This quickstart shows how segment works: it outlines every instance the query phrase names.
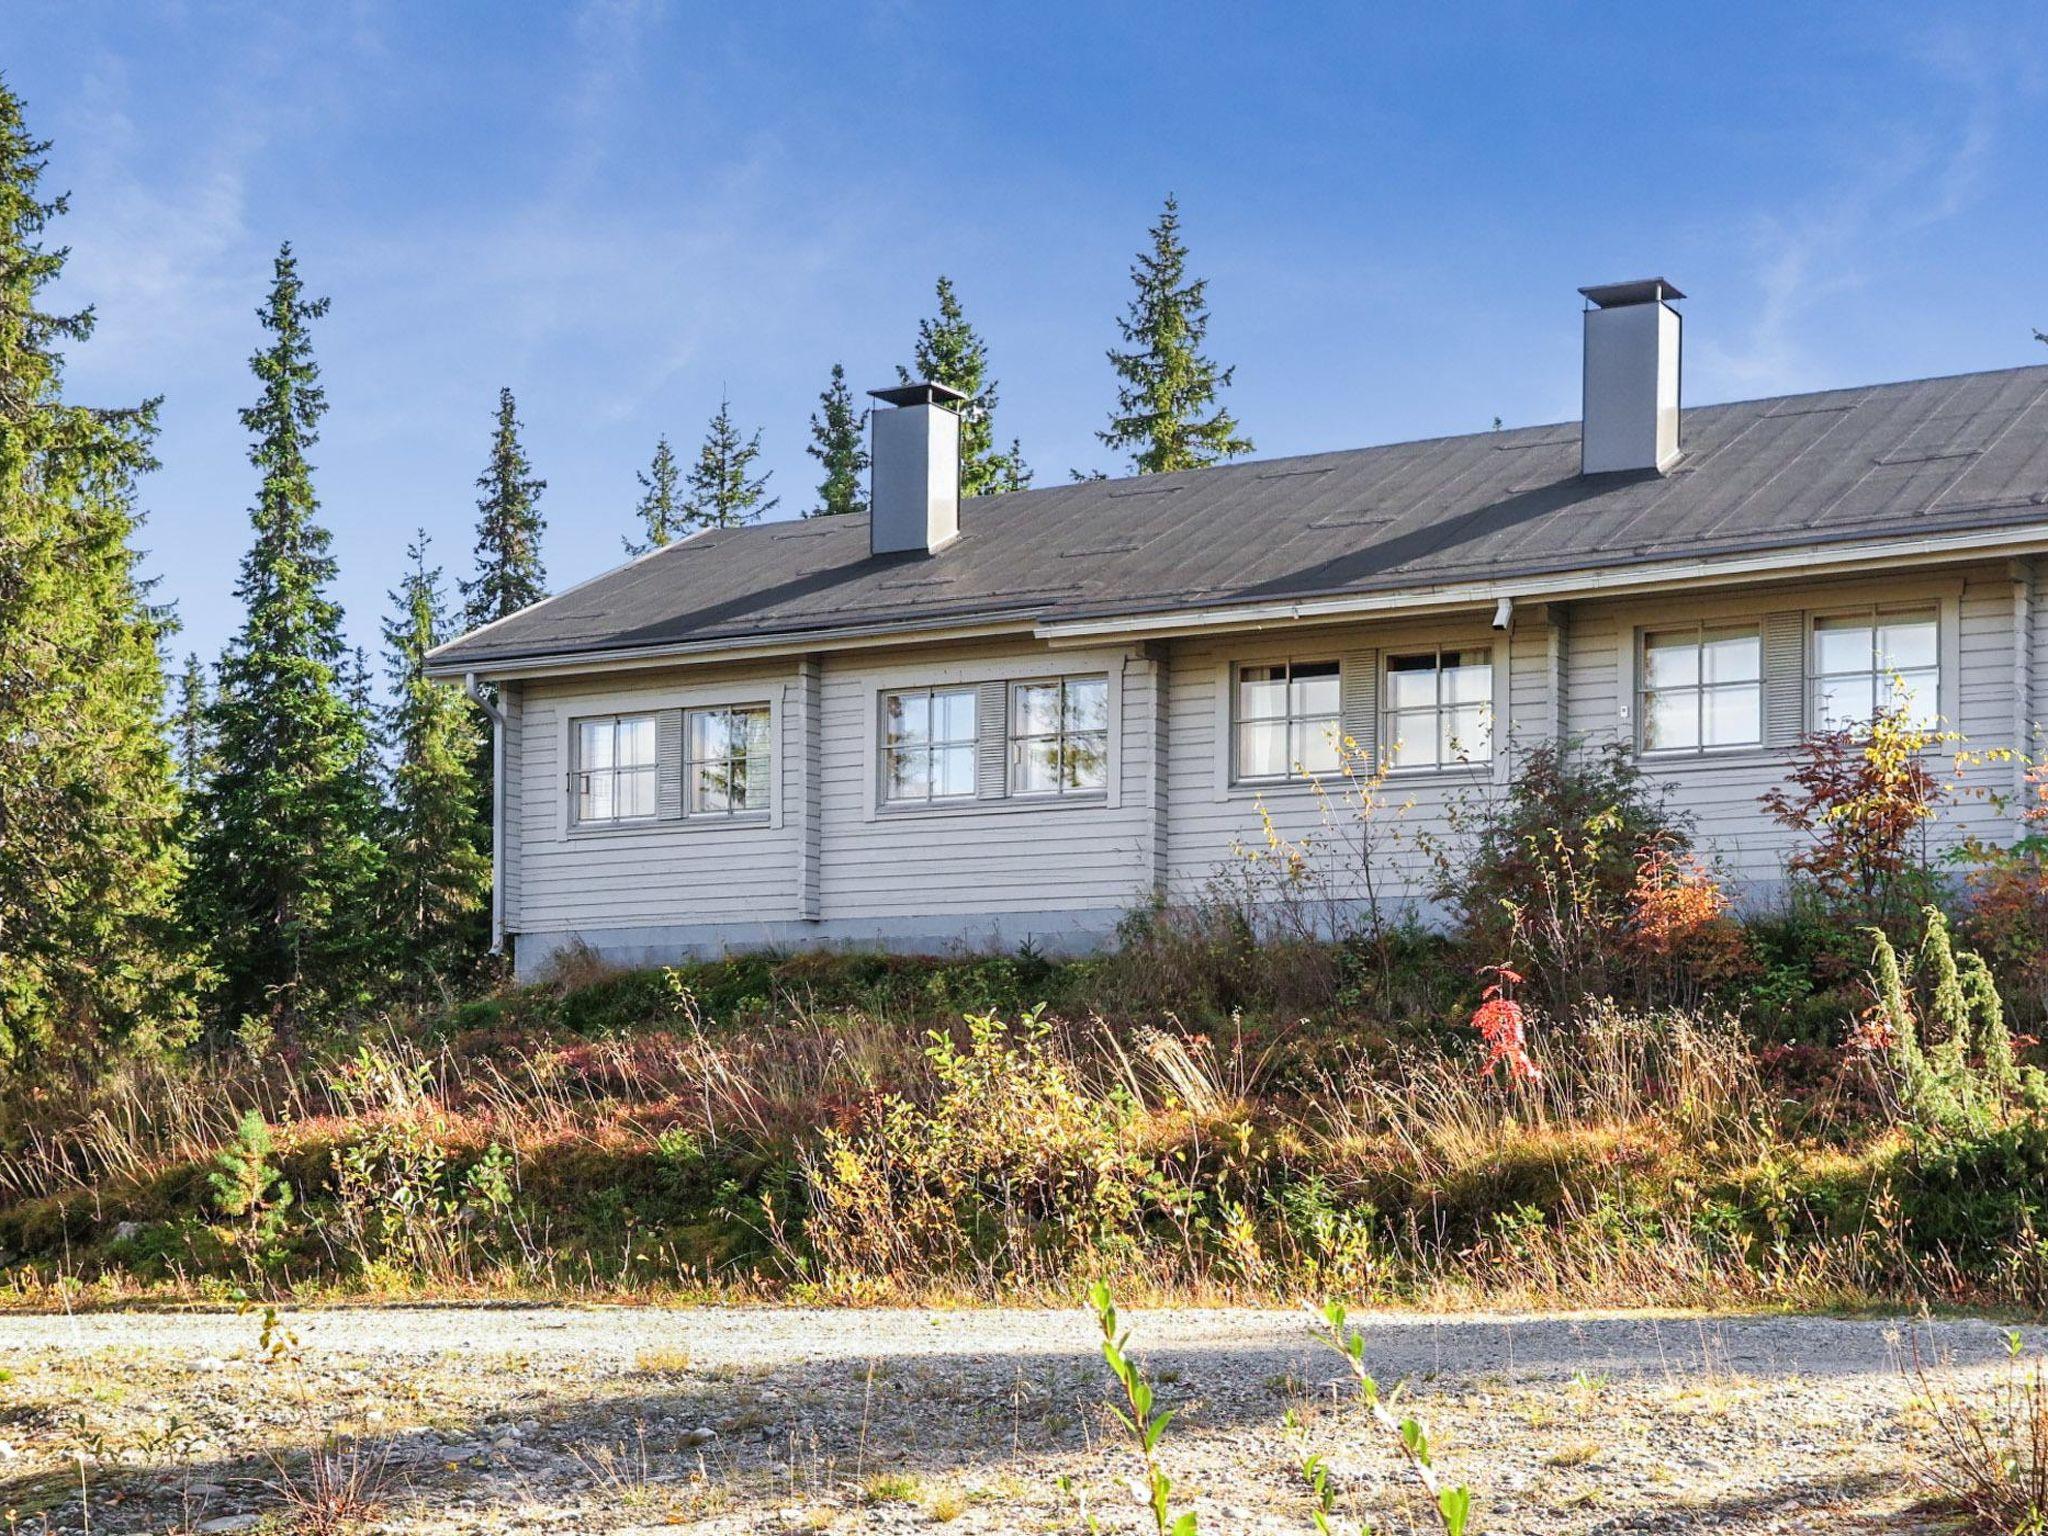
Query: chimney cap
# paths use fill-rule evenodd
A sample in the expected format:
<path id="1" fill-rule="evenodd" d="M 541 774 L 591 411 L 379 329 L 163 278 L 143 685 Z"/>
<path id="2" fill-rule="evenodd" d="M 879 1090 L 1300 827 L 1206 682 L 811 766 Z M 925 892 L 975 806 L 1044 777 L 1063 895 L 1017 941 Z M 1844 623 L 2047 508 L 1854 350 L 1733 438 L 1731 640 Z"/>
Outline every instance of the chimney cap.
<path id="1" fill-rule="evenodd" d="M 966 401 L 969 397 L 962 392 L 932 381 L 919 381 L 894 387 L 869 391 L 869 396 L 889 406 L 904 407 L 917 405 L 952 404 Z"/>
<path id="2" fill-rule="evenodd" d="M 1686 295 L 1662 276 L 1586 287 L 1578 290 L 1593 306 L 1603 309 L 1621 307 L 1659 301 L 1684 299 Z"/>

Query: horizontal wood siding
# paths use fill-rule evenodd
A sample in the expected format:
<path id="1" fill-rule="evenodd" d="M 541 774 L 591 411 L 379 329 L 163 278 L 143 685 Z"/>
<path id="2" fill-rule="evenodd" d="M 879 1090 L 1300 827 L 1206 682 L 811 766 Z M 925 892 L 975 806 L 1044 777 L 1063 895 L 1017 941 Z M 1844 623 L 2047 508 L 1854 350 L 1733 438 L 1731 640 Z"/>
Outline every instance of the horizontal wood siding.
<path id="1" fill-rule="evenodd" d="M 785 813 L 801 784 L 800 739 L 793 670 L 724 672 L 717 680 L 682 674 L 634 674 L 631 679 L 598 678 L 580 685 L 528 683 L 522 712 L 517 797 L 507 799 L 517 818 L 519 931 L 534 933 L 692 923 L 789 919 L 797 916 L 797 818 L 784 814 L 780 826 L 667 821 L 628 829 L 581 832 L 563 830 L 568 770 L 561 747 L 565 722 L 581 715 L 622 710 L 682 707 L 709 687 L 726 703 L 759 698 L 777 705 L 782 731 L 775 771 Z"/>
<path id="2" fill-rule="evenodd" d="M 1678 595 L 1668 599 L 1574 603 L 1561 635 L 1553 637 L 1543 614 L 1518 614 L 1511 637 L 1494 637 L 1496 668 L 1507 665 L 1502 781 L 1450 774 L 1388 780 L 1381 889 L 1396 901 L 1424 902 L 1435 880 L 1417 840 L 1451 839 L 1450 806 L 1502 793 L 1512 766 L 1530 747 L 1558 730 L 1582 752 L 1635 741 L 1634 644 L 1640 623 L 1683 621 L 1696 613 L 1764 618 L 1796 607 L 1802 615 L 1860 599 L 1872 582 Z M 1185 898 L 1232 861 L 1232 844 L 1262 845 L 1261 802 L 1280 836 L 1294 841 L 1319 833 L 1324 812 L 1306 787 L 1225 788 L 1217 766 L 1229 744 L 1218 739 L 1228 666 L 1273 655 L 1405 648 L 1413 643 L 1413 624 L 1352 626 L 1312 638 L 1183 641 L 1174 651 L 1170 694 L 1169 867 L 1174 891 Z M 2012 577 L 2007 567 L 1887 578 L 1877 585 L 1885 602 L 1939 600 L 1944 614 L 1946 711 L 1974 750 L 2012 746 L 2016 711 Z M 1756 887 L 1776 885 L 1797 842 L 1759 804 L 1760 796 L 1785 781 L 1794 756 L 1787 750 L 1761 750 L 1718 757 L 1640 760 L 1646 776 L 1692 823 L 1702 848 L 1729 880 Z M 1966 792 L 1945 809 L 1931 836 L 1937 850 L 1968 837 L 2010 836 L 2011 820 L 1982 794 Z M 1964 784 L 1981 790 L 2005 789 L 2010 771 L 1994 766 L 1968 770 Z M 2048 667 L 2048 621 L 2035 612 L 2032 638 L 2037 667 Z M 1470 643 L 1470 622 L 1456 630 L 1456 644 Z M 1564 694 L 1561 711 L 1553 697 L 1553 676 Z"/>
<path id="3" fill-rule="evenodd" d="M 504 720 L 505 741 L 503 755 L 505 809 L 499 826 L 504 845 L 498 852 L 499 877 L 503 882 L 502 920 L 507 932 L 520 932 L 523 885 L 522 865 L 524 786 L 524 685 L 513 683 L 500 686 L 500 705 Z"/>
<path id="4" fill-rule="evenodd" d="M 1120 909 L 1141 901 L 1150 884 L 1149 797 L 1143 779 L 1149 768 L 1151 688 L 1148 668 L 1124 665 L 1128 652 L 1073 653 L 1028 646 L 964 648 L 954 653 L 827 654 L 822 674 L 820 797 L 822 915 L 826 920 Z M 880 809 L 876 745 L 879 693 L 886 689 L 1005 681 L 1083 672 L 1107 674 L 1122 705 L 1110 749 L 1117 803 L 1035 803 L 1011 799 L 908 812 Z M 984 695 L 992 704 L 1003 690 L 989 689 Z"/>

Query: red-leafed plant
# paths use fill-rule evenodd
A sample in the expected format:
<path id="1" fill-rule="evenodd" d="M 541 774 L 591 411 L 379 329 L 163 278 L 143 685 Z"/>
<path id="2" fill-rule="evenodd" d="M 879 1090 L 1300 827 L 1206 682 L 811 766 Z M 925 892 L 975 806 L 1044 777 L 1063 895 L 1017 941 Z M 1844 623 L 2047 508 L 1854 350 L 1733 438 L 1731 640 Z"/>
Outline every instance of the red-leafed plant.
<path id="1" fill-rule="evenodd" d="M 1949 797 L 1952 787 L 1930 764 L 1931 751 L 1961 738 L 1914 721 L 1902 710 L 1885 710 L 1867 728 L 1812 732 L 1802 739 L 1790 777 L 1791 788 L 1777 786 L 1759 798 L 1780 825 L 1806 835 L 1807 841 L 1787 859 L 1788 870 L 1808 878 L 1824 901 L 1846 918 L 1863 923 L 1895 924 L 1907 921 L 1930 894 L 1925 832 Z"/>
<path id="2" fill-rule="evenodd" d="M 1542 1074 L 1527 1050 L 1527 1017 L 1521 1004 L 1513 997 L 1513 988 L 1525 979 L 1506 965 L 1483 966 L 1480 973 L 1492 977 L 1482 993 L 1482 1000 L 1471 1018 L 1472 1027 L 1480 1034 L 1488 1052 L 1482 1071 L 1487 1075 L 1504 1068 L 1510 1083 L 1539 1080 Z"/>

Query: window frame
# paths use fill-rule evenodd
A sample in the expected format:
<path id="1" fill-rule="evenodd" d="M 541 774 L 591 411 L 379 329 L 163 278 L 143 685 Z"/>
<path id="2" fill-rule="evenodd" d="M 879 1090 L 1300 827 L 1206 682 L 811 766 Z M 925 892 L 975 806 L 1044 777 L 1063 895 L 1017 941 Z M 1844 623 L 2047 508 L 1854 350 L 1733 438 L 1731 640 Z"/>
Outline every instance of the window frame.
<path id="1" fill-rule="evenodd" d="M 749 699 L 685 705 L 681 709 L 681 790 L 682 820 L 710 824 L 770 819 L 777 796 L 775 773 L 777 754 L 775 742 L 775 712 L 769 699 Z M 697 769 L 701 764 L 723 761 L 729 772 L 734 763 L 741 764 L 747 783 L 752 779 L 745 767 L 757 756 L 765 762 L 766 803 L 761 805 L 706 807 L 699 805 Z M 696 756 L 696 722 L 701 716 L 752 714 L 758 713 L 766 720 L 767 745 L 762 753 L 728 750 L 718 758 Z"/>
<path id="2" fill-rule="evenodd" d="M 1042 803 L 1097 799 L 1106 799 L 1116 776 L 1114 763 L 1116 692 L 1107 669 L 1007 679 L 1005 686 L 1005 718 L 1003 724 L 1007 799 Z M 1022 789 L 1019 747 L 1024 742 L 1051 740 L 1058 742 L 1060 762 L 1065 763 L 1067 738 L 1100 735 L 1102 742 L 1103 780 L 1102 785 L 1070 788 L 1064 782 L 1064 773 L 1052 789 Z M 1057 686 L 1060 691 L 1060 726 L 1053 732 L 1019 732 L 1019 698 L 1023 688 Z M 1067 729 L 1067 690 L 1077 683 L 1098 683 L 1103 691 L 1104 720 L 1100 730 L 1075 731 Z"/>
<path id="3" fill-rule="evenodd" d="M 1661 762 L 1760 752 L 1767 748 L 1771 733 L 1769 684 L 1764 617 L 1699 618 L 1638 625 L 1634 631 L 1633 686 L 1635 719 L 1634 746 L 1638 757 Z M 1742 686 L 1753 687 L 1757 696 L 1757 734 L 1755 740 L 1709 744 L 1705 741 L 1706 701 L 1709 693 Z M 1708 684 L 1700 660 L 1708 631 L 1753 633 L 1757 649 L 1756 677 L 1745 684 Z M 1654 634 L 1682 634 L 1691 628 L 1697 679 L 1695 683 L 1653 690 L 1648 683 L 1649 639 Z M 1695 698 L 1696 743 L 1690 746 L 1651 747 L 1648 743 L 1652 693 L 1691 693 Z"/>
<path id="4" fill-rule="evenodd" d="M 660 742 L 659 709 L 614 711 L 574 717 L 569 723 L 571 759 L 568 814 L 572 827 L 602 829 L 643 826 L 660 820 Z M 589 780 L 593 774 L 605 774 L 611 779 L 613 805 L 619 804 L 618 783 L 622 774 L 646 775 L 651 787 L 649 812 L 633 815 L 592 816 L 585 813 Z M 652 754 L 646 763 L 621 767 L 618 758 L 618 731 L 621 724 L 647 724 L 653 740 Z M 584 731 L 592 726 L 607 726 L 612 732 L 612 765 L 599 770 L 585 766 Z"/>
<path id="5" fill-rule="evenodd" d="M 1327 775 L 1303 769 L 1297 772 L 1298 761 L 1291 753 L 1296 723 L 1305 725 L 1326 720 L 1333 727 L 1339 754 L 1339 765 L 1328 772 L 1341 772 L 1344 731 L 1344 670 L 1342 654 L 1303 653 L 1268 659 L 1248 659 L 1231 662 L 1228 674 L 1229 731 L 1224 746 L 1227 762 L 1227 784 L 1248 787 L 1306 784 Z M 1242 729 L 1248 724 L 1269 724 L 1284 723 L 1290 748 L 1288 766 L 1279 774 L 1254 774 L 1241 771 Z M 1332 667 L 1337 689 L 1336 708 L 1327 714 L 1296 714 L 1293 707 L 1294 668 L 1307 665 Z M 1246 717 L 1242 712 L 1243 675 L 1247 669 L 1283 668 L 1286 705 L 1284 714 Z"/>
<path id="6" fill-rule="evenodd" d="M 1453 773 L 1489 774 L 1498 760 L 1495 738 L 1502 675 L 1497 646 L 1490 641 L 1440 641 L 1410 645 L 1387 645 L 1379 650 L 1376 681 L 1376 757 L 1388 776 L 1406 778 L 1421 775 Z M 1488 677 L 1486 695 L 1481 707 L 1486 715 L 1486 754 L 1444 761 L 1439 757 L 1427 763 L 1397 764 L 1392 760 L 1396 743 L 1403 738 L 1393 725 L 1397 718 L 1424 714 L 1423 708 L 1395 709 L 1389 680 L 1396 660 L 1429 654 L 1434 656 L 1435 702 L 1429 709 L 1432 725 L 1433 754 L 1441 744 L 1445 711 L 1474 707 L 1462 704 L 1446 704 L 1443 696 L 1445 652 L 1476 652 L 1485 653 Z"/>
<path id="7" fill-rule="evenodd" d="M 1944 601 L 1937 599 L 1878 601 L 1846 605 L 1813 607 L 1806 612 L 1804 630 L 1802 721 L 1805 731 L 1821 731 L 1820 697 L 1824 680 L 1868 676 L 1875 717 L 1878 682 L 1904 670 L 1932 674 L 1934 686 L 1932 705 L 1921 728 L 1938 730 L 1946 717 L 1944 706 L 1948 685 L 1947 609 Z M 1924 616 L 1933 632 L 1934 656 L 1930 666 L 1881 672 L 1877 667 L 1876 630 L 1885 618 Z M 1871 665 L 1867 674 L 1844 672 L 1823 673 L 1818 666 L 1819 635 L 1825 621 L 1846 618 L 1867 619 L 1871 636 Z M 1847 726 L 1847 730 L 1868 729 L 1871 719 Z"/>
<path id="8" fill-rule="evenodd" d="M 879 806 L 886 811 L 910 811 L 961 806 L 981 799 L 981 753 L 980 684 L 965 682 L 881 686 L 877 692 L 877 750 Z M 924 743 L 905 748 L 892 746 L 889 734 L 889 706 L 892 699 L 921 696 L 927 700 L 927 710 L 939 696 L 965 695 L 974 719 L 974 731 L 964 739 L 936 737 L 929 732 Z M 893 756 L 906 751 L 922 752 L 925 759 L 926 794 L 920 796 L 897 796 L 891 792 Z M 963 793 L 937 794 L 934 766 L 938 753 L 965 748 L 969 755 L 970 783 Z"/>

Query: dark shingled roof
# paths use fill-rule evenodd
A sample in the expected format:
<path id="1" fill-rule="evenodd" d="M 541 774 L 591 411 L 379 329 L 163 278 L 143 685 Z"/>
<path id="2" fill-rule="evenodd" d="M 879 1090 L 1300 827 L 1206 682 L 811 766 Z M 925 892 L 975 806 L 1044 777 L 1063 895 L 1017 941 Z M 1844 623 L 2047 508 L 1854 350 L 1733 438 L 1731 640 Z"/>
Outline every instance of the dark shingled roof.
<path id="1" fill-rule="evenodd" d="M 1052 620 L 1433 586 L 1849 541 L 2048 523 L 2048 367 L 2030 367 L 1686 409 L 1683 460 L 1670 474 L 1579 475 L 1579 426 L 1575 422 L 1119 480 L 1098 480 L 964 501 L 961 538 L 935 556 L 870 556 L 866 517 L 845 516 L 703 532 L 441 648 L 433 662 L 444 671 L 529 657 L 951 621 Z"/>

